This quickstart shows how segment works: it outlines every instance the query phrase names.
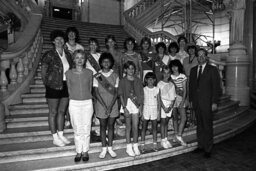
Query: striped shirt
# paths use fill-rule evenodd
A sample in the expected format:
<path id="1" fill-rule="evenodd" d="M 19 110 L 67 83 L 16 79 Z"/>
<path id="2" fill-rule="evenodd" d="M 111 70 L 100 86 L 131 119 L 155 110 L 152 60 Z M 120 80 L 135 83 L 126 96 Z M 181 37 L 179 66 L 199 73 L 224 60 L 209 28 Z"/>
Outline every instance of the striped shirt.
<path id="1" fill-rule="evenodd" d="M 178 76 L 172 75 L 171 76 L 172 80 L 173 80 L 177 87 L 183 90 L 183 84 L 187 79 L 187 77 L 183 74 L 181 72 Z"/>

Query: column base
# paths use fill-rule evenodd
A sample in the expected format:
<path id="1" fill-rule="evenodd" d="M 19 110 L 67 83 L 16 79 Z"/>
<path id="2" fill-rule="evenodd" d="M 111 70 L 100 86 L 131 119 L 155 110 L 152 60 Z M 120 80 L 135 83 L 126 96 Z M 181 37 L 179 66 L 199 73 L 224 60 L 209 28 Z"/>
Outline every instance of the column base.
<path id="1" fill-rule="evenodd" d="M 0 133 L 4 131 L 6 129 L 5 116 L 5 106 L 4 105 L 0 103 Z"/>
<path id="2" fill-rule="evenodd" d="M 250 88 L 248 87 L 226 87 L 226 93 L 230 95 L 231 95 L 231 100 L 238 101 L 240 101 L 240 106 L 249 106 L 250 104 Z"/>

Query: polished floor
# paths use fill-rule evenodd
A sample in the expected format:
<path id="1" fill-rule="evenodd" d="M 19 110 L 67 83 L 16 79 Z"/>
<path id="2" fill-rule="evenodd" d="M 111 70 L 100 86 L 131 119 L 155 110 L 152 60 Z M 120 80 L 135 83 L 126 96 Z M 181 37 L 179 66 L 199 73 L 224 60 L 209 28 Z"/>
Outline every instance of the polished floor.
<path id="1" fill-rule="evenodd" d="M 187 171 L 193 170 L 198 171 L 203 171 L 207 170 L 212 171 L 245 171 L 256 170 L 256 122 L 253 125 L 240 134 L 239 134 L 234 137 L 215 145 L 211 158 L 209 159 L 204 158 L 202 154 L 188 153 L 149 163 L 125 168 L 116 169 L 115 171 L 166 171 L 164 170 L 173 171 L 178 171 L 182 170 Z"/>

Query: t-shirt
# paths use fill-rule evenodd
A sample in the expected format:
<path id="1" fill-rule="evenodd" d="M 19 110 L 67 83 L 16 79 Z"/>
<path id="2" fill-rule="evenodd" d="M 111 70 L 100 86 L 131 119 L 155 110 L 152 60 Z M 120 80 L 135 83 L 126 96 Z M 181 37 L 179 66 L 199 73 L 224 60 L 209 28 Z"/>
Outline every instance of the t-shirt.
<path id="1" fill-rule="evenodd" d="M 170 102 L 174 100 L 175 100 L 176 95 L 175 91 L 175 87 L 173 83 L 171 82 L 165 82 L 161 80 L 157 85 L 158 89 L 159 88 L 161 92 L 161 97 L 162 101 L 170 101 Z"/>
<path id="2" fill-rule="evenodd" d="M 111 69 L 110 71 L 106 73 L 104 71 L 103 73 L 101 69 L 99 72 L 100 73 L 105 77 L 110 77 L 111 75 L 114 71 Z M 98 81 L 95 77 L 93 80 L 93 87 L 98 87 L 99 85 Z M 116 79 L 114 87 L 117 88 L 118 88 L 119 82 L 119 77 L 116 78 L 118 79 Z"/>
<path id="3" fill-rule="evenodd" d="M 146 86 L 143 90 L 144 90 L 144 105 L 151 106 L 157 106 L 157 96 L 159 93 L 159 88 L 157 87 L 150 88 Z"/>
<path id="4" fill-rule="evenodd" d="M 71 46 L 67 41 L 66 44 L 66 45 L 70 53 L 73 54 L 75 50 L 82 49 L 80 50 L 84 50 L 84 47 L 78 43 L 75 44 L 75 46 Z"/>
<path id="5" fill-rule="evenodd" d="M 173 81 L 176 85 L 177 87 L 183 90 L 183 84 L 187 79 L 187 77 L 183 74 L 181 73 L 177 76 L 176 76 L 172 74 L 171 77 Z"/>
<path id="6" fill-rule="evenodd" d="M 181 50 L 177 53 L 177 57 L 181 62 L 183 65 L 183 60 L 187 57 L 189 56 L 187 52 L 185 51 L 181 51 Z"/>

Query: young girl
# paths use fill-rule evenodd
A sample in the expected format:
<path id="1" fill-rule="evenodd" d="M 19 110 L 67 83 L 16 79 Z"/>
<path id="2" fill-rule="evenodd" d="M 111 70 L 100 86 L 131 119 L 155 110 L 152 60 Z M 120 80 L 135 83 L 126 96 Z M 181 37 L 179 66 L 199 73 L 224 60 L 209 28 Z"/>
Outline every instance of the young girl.
<path id="1" fill-rule="evenodd" d="M 151 51 L 151 42 L 150 38 L 146 37 L 143 37 L 141 40 L 140 45 L 141 51 L 140 53 L 142 61 L 141 66 L 142 66 L 143 78 L 143 80 L 147 72 L 153 72 L 154 64 L 153 59 L 155 54 Z"/>
<path id="2" fill-rule="evenodd" d="M 114 60 L 111 54 L 106 52 L 101 54 L 99 61 L 100 67 L 101 65 L 102 70 L 98 71 L 100 72 L 94 76 L 94 83 L 96 99 L 95 110 L 97 118 L 99 118 L 100 122 L 100 134 L 102 142 L 102 150 L 99 156 L 99 158 L 105 158 L 107 151 L 111 156 L 112 158 L 116 157 L 116 153 L 113 151 L 112 147 L 114 132 L 114 126 L 116 117 L 118 117 L 118 113 L 117 94 L 117 89 L 119 81 L 119 78 L 117 73 L 116 73 L 111 69 L 114 64 Z M 106 145 L 106 130 L 108 126 L 108 148 Z"/>
<path id="3" fill-rule="evenodd" d="M 182 136 L 183 131 L 185 126 L 186 120 L 185 102 L 186 100 L 186 84 L 187 78 L 183 73 L 183 67 L 180 61 L 180 60 L 177 60 L 177 59 L 170 62 L 171 76 L 172 81 L 174 82 L 176 91 L 176 95 L 177 95 L 174 107 L 174 119 L 173 117 L 174 130 L 176 135 L 176 139 L 184 146 L 186 146 L 187 145 L 183 139 Z M 181 120 L 179 124 L 178 123 L 178 113 L 180 114 L 181 118 Z"/>
<path id="4" fill-rule="evenodd" d="M 126 153 L 130 156 L 140 155 L 140 152 L 138 148 L 138 129 L 139 117 L 139 113 L 141 113 L 144 93 L 143 95 L 143 87 L 142 83 L 140 79 L 136 77 L 136 69 L 135 64 L 131 61 L 127 61 L 129 62 L 125 63 L 124 68 L 126 76 L 122 79 L 121 79 L 119 84 L 118 93 L 120 97 L 121 102 L 124 115 L 125 115 L 126 131 L 126 138 L 127 146 Z M 131 129 L 133 133 L 133 140 L 134 144 L 132 146 L 131 141 Z"/>
<path id="5" fill-rule="evenodd" d="M 137 53 L 135 51 L 135 45 L 136 47 L 135 39 L 131 37 L 129 37 L 125 40 L 124 45 L 124 47 L 126 51 L 122 56 L 121 61 L 122 66 L 124 66 L 124 65 L 127 61 L 131 61 L 135 64 L 136 68 L 136 73 L 135 73 L 137 77 L 142 79 L 142 73 L 141 60 L 141 56 Z M 124 69 L 122 69 L 122 73 L 124 73 Z"/>
<path id="6" fill-rule="evenodd" d="M 141 136 L 142 144 L 141 148 L 142 152 L 143 153 L 145 149 L 144 147 L 145 145 L 145 137 L 148 124 L 149 119 L 150 120 L 152 121 L 153 141 L 153 150 L 156 151 L 158 150 L 157 145 L 157 121 L 160 117 L 160 108 L 161 110 L 160 103 L 160 92 L 158 87 L 156 87 L 156 75 L 152 72 L 148 72 L 145 76 L 145 80 L 144 95 L 143 114 L 143 120 Z"/>
<path id="7" fill-rule="evenodd" d="M 160 43 L 156 44 L 155 49 L 156 47 L 157 56 L 155 60 L 155 62 L 154 73 L 155 73 L 157 78 L 157 82 L 159 82 L 162 78 L 162 67 L 163 69 L 164 65 L 168 65 L 170 61 L 170 59 L 169 55 L 166 54 L 166 48 L 167 50 L 165 43 L 163 42 L 158 42 Z"/>
<path id="8" fill-rule="evenodd" d="M 88 155 L 90 139 L 91 123 L 91 119 L 93 114 L 92 93 L 91 95 L 92 84 L 92 80 L 93 76 L 91 70 L 84 68 L 85 60 L 85 54 L 83 50 L 76 50 L 73 55 L 75 66 L 75 68 L 66 72 L 67 83 L 70 101 L 69 102 L 69 110 L 71 121 L 74 131 L 74 137 L 76 150 L 77 154 L 74 160 L 75 162 L 79 162 L 82 158 L 84 162 L 89 160 L 89 155 Z"/>
<path id="9" fill-rule="evenodd" d="M 170 60 L 178 59 L 177 53 L 179 52 L 179 47 L 177 43 L 175 42 L 171 42 L 168 47 L 169 57 L 170 55 Z"/>
<path id="10" fill-rule="evenodd" d="M 161 96 L 161 139 L 161 146 L 166 149 L 172 147 L 172 145 L 168 140 L 168 124 L 172 114 L 172 111 L 176 97 L 175 88 L 174 84 L 171 81 L 170 83 L 171 72 L 169 66 L 164 66 L 162 71 L 163 75 L 163 79 L 160 81 L 159 82 L 157 86 L 160 88 Z"/>

